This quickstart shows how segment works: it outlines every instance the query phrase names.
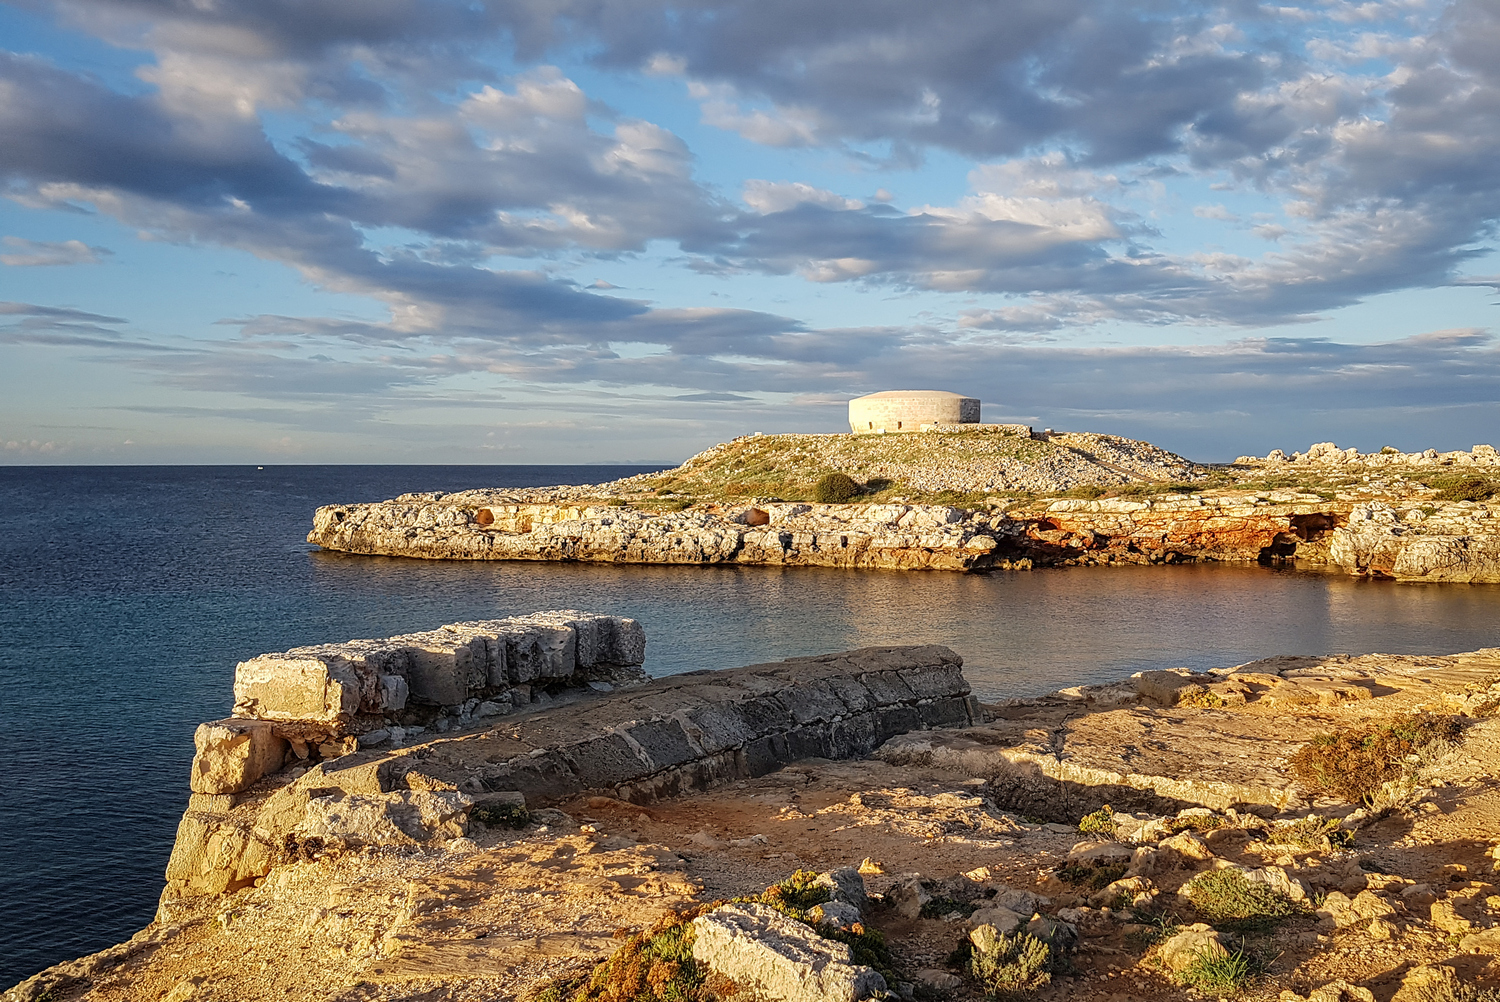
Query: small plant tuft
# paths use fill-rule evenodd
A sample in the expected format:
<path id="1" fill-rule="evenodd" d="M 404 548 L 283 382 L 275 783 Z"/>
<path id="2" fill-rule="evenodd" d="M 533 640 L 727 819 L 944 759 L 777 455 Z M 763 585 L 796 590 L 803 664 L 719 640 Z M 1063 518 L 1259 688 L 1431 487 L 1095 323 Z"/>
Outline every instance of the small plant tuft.
<path id="1" fill-rule="evenodd" d="M 491 828 L 499 828 L 520 829 L 526 827 L 531 821 L 531 814 L 524 805 L 514 804 L 482 804 L 473 808 L 469 815 L 470 819 Z"/>
<path id="2" fill-rule="evenodd" d="M 1084 816 L 1080 821 L 1078 827 L 1081 834 L 1094 835 L 1103 840 L 1112 840 L 1116 838 L 1116 824 L 1112 808 L 1109 804 L 1105 804 L 1098 810 Z"/>
<path id="3" fill-rule="evenodd" d="M 1177 975 L 1177 979 L 1184 985 L 1201 990 L 1224 992 L 1235 992 L 1245 987 L 1255 972 L 1255 964 L 1244 952 L 1232 951 L 1221 953 L 1202 951 L 1195 955 L 1189 965 Z"/>
<path id="4" fill-rule="evenodd" d="M 1337 819 L 1312 814 L 1293 822 L 1278 824 L 1272 828 L 1266 839 L 1269 844 L 1294 846 L 1305 849 L 1321 849 L 1326 851 L 1336 848 L 1345 848 L 1353 843 L 1353 833 L 1341 828 Z"/>
<path id="5" fill-rule="evenodd" d="M 847 474 L 835 471 L 825 474 L 816 482 L 813 492 L 813 498 L 817 503 L 830 504 L 849 503 L 864 492 L 860 484 Z"/>
<path id="6" fill-rule="evenodd" d="M 1229 823 L 1227 819 L 1216 815 L 1200 814 L 1193 814 L 1166 820 L 1165 826 L 1170 833 L 1177 834 L 1186 831 L 1197 832 L 1201 833 L 1228 827 Z"/>
<path id="7" fill-rule="evenodd" d="M 1059 879 L 1073 886 L 1084 887 L 1094 890 L 1102 890 L 1110 884 L 1122 878 L 1128 868 L 1126 864 L 1097 865 L 1086 863 L 1069 863 L 1058 867 L 1054 872 Z"/>

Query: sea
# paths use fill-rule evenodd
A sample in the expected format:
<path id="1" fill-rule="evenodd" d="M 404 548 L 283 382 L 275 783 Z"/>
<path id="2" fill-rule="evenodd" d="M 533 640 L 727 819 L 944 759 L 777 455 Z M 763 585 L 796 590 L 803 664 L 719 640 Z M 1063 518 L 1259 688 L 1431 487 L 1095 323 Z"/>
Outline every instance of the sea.
<path id="1" fill-rule="evenodd" d="M 567 607 L 636 617 L 647 629 L 647 671 L 658 676 L 892 643 L 942 643 L 961 653 L 973 689 L 984 699 L 1034 695 L 1156 668 L 1224 666 L 1279 654 L 1448 653 L 1500 645 L 1500 586 L 1409 585 L 1254 566 L 1084 568 L 980 575 L 742 567 L 649 567 L 414 560 L 324 553 L 304 542 L 315 506 L 389 498 L 404 492 L 602 482 L 651 468 L 612 466 L 204 466 L 196 467 L 0 467 L 0 962 L 0 989 L 49 966 L 125 940 L 151 920 L 187 789 L 194 727 L 229 713 L 236 662 L 293 646 L 423 630 L 451 622 Z"/>

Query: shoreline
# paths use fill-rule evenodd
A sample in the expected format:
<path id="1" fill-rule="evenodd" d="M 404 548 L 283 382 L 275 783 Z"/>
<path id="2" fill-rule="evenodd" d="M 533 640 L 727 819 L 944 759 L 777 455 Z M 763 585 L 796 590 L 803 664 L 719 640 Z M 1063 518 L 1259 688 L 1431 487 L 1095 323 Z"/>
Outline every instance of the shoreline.
<path id="1" fill-rule="evenodd" d="M 5 1002 L 135 999 L 403 999 L 418 991 L 450 999 L 520 999 L 578 977 L 616 947 L 613 928 L 646 929 L 668 912 L 767 887 L 796 869 L 867 865 L 868 921 L 886 933 L 908 993 L 924 985 L 958 999 L 975 997 L 983 987 L 943 960 L 979 919 L 1066 925 L 1072 966 L 1042 998 L 1108 998 L 1123 970 L 1138 991 L 1171 1000 L 1193 997 L 1140 924 L 1150 915 L 1174 914 L 1181 930 L 1205 913 L 1191 901 L 1191 883 L 1206 871 L 1264 874 L 1302 905 L 1254 941 L 1280 955 L 1261 976 L 1265 990 L 1300 994 L 1340 981 L 1388 1002 L 1417 966 L 1488 984 L 1500 970 L 1494 871 L 1500 792 L 1489 778 L 1500 756 L 1500 648 L 1449 656 L 1280 657 L 1206 672 L 1151 671 L 1120 682 L 980 705 L 967 695 L 957 658 L 940 647 L 867 650 L 635 684 L 615 661 L 638 656 L 629 622 L 568 612 L 262 656 L 240 666 L 236 716 L 204 728 L 246 726 L 305 747 L 277 746 L 286 768 L 254 777 L 255 741 L 204 732 L 173 866 L 182 878 L 191 859 L 207 879 L 165 893 L 157 920 L 128 943 L 41 973 L 4 993 Z M 1412 713 L 1450 715 L 1464 732 L 1380 789 L 1376 806 L 1361 807 L 1316 791 L 1287 771 L 1298 749 L 1330 730 L 1368 727 Z M 309 660 L 357 669 L 354 658 L 428 692 L 423 726 L 397 747 L 387 733 L 362 749 L 358 737 L 392 725 L 335 696 L 308 709 Z M 498 663 L 513 700 L 522 685 L 537 701 L 491 716 L 466 702 L 432 710 L 444 684 L 461 677 L 493 700 Z M 1310 816 L 1354 845 L 1286 846 L 1267 835 Z M 1085 882 L 1117 865 L 1135 900 L 1123 906 Z M 1109 836 L 1079 831 L 1112 804 Z M 353 699 L 366 690 L 357 670 L 341 683 Z M 229 851 L 233 839 L 264 844 L 265 854 Z M 309 724 L 327 731 L 313 747 Z M 301 707 L 294 721 L 275 706 Z"/>
<path id="2" fill-rule="evenodd" d="M 1500 493 L 1500 457 L 1490 445 L 1462 453 L 1401 453 L 1391 448 L 1369 456 L 1325 442 L 1289 457 L 1279 451 L 1221 466 L 1197 465 L 1144 442 L 1084 433 L 1034 435 L 951 429 L 902 435 L 754 435 L 715 446 L 674 469 L 599 485 L 408 494 L 387 501 L 320 506 L 306 540 L 328 551 L 441 560 L 514 560 L 679 565 L 731 564 L 968 572 L 1105 564 L 1171 564 L 1201 561 L 1287 563 L 1402 581 L 1500 583 L 1500 504 L 1484 503 Z"/>

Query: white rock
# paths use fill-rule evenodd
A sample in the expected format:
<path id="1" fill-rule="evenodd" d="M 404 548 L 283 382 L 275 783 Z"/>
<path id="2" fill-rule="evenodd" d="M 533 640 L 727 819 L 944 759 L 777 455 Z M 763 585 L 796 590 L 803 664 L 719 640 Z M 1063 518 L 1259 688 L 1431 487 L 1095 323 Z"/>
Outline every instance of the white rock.
<path id="1" fill-rule="evenodd" d="M 883 995 L 887 989 L 884 979 L 871 968 L 854 964 L 848 946 L 819 936 L 810 928 L 765 905 L 751 903 L 723 906 L 694 920 L 693 958 L 733 981 L 754 986 L 770 998 L 792 1002 L 854 1002 Z"/>

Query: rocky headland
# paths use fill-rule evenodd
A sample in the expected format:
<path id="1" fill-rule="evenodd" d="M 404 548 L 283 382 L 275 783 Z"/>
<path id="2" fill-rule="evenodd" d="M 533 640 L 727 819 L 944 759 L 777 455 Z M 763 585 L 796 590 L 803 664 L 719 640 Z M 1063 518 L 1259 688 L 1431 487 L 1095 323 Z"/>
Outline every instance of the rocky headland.
<path id="1" fill-rule="evenodd" d="M 47 970 L 4 993 L 6 1002 L 94 1000 L 537 1000 L 962 999 L 1000 996 L 1098 1000 L 1239 997 L 1327 1002 L 1477 1002 L 1493 998 L 1500 969 L 1500 784 L 1500 648 L 1449 656 L 1280 657 L 1206 672 L 1158 671 L 1038 698 L 981 704 L 969 695 L 959 658 L 943 647 L 880 648 L 646 681 L 637 670 L 645 636 L 630 619 L 570 611 L 444 627 L 427 633 L 299 649 L 246 660 L 236 672 L 234 715 L 200 727 L 187 805 L 156 921 L 126 944 Z"/>
<path id="2" fill-rule="evenodd" d="M 1487 503 L 1500 492 L 1500 456 L 1487 444 L 1466 452 L 1362 453 L 1325 442 L 1289 456 L 1279 451 L 1218 466 L 1195 464 L 1146 443 L 1100 435 L 952 431 L 886 436 L 816 435 L 751 436 L 716 446 L 673 470 L 598 485 L 406 495 L 382 502 L 329 505 L 317 509 L 308 541 L 330 551 L 437 559 L 568 561 L 655 564 L 739 564 L 978 572 L 1098 564 L 1168 564 L 1197 561 L 1294 562 L 1301 567 L 1406 581 L 1500 582 L 1500 504 Z M 840 473 L 856 486 L 841 503 L 818 502 L 820 479 Z"/>

